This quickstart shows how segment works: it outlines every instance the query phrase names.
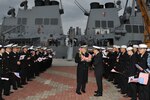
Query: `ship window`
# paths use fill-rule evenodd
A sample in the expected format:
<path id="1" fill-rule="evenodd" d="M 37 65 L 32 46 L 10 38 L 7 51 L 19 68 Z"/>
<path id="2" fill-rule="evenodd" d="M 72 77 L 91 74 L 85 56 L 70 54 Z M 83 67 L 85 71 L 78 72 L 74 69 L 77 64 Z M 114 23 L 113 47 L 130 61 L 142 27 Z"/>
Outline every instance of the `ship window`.
<path id="1" fill-rule="evenodd" d="M 137 25 L 133 25 L 133 33 L 139 33 L 138 26 Z"/>
<path id="2" fill-rule="evenodd" d="M 27 18 L 22 18 L 22 24 L 25 25 L 27 24 Z"/>
<path id="3" fill-rule="evenodd" d="M 38 25 L 42 25 L 43 23 L 43 19 L 41 18 L 36 18 L 35 20 L 35 24 Z"/>
<path id="4" fill-rule="evenodd" d="M 20 25 L 21 23 L 21 18 L 18 18 L 18 20 L 17 24 Z"/>
<path id="5" fill-rule="evenodd" d="M 140 32 L 140 33 L 144 33 L 144 26 L 139 26 Z"/>
<path id="6" fill-rule="evenodd" d="M 95 21 L 95 28 L 100 28 L 100 21 Z"/>
<path id="7" fill-rule="evenodd" d="M 108 21 L 108 28 L 114 28 L 114 22 L 112 21 Z"/>
<path id="8" fill-rule="evenodd" d="M 52 18 L 51 21 L 51 25 L 58 25 L 58 19 L 56 18 Z"/>
<path id="9" fill-rule="evenodd" d="M 106 28 L 107 26 L 106 21 L 102 21 L 101 24 L 102 24 L 102 28 Z"/>
<path id="10" fill-rule="evenodd" d="M 132 31 L 131 25 L 126 25 L 126 31 L 129 33 L 133 32 Z"/>
<path id="11" fill-rule="evenodd" d="M 44 25 L 49 25 L 49 20 L 50 19 L 46 18 L 44 20 Z"/>

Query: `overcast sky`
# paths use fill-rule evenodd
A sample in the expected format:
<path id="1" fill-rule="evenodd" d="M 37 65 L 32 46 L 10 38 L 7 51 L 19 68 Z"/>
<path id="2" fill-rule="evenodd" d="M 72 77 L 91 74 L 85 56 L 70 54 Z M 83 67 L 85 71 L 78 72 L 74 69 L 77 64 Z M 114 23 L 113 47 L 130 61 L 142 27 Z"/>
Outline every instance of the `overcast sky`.
<path id="1" fill-rule="evenodd" d="M 65 13 L 66 14 L 62 15 L 62 21 L 63 25 L 64 33 L 68 33 L 67 32 L 70 26 L 76 27 L 77 26 L 81 27 L 82 29 L 82 31 L 83 33 L 87 22 L 87 16 L 84 16 L 83 12 L 74 4 L 74 0 L 62 0 L 62 1 L 64 8 Z M 10 6 L 16 8 L 16 10 L 17 10 L 20 4 L 23 0 L 0 0 L 0 23 L 2 23 L 2 18 L 5 16 L 7 16 L 7 11 L 8 11 Z M 90 9 L 90 3 L 96 1 L 100 2 L 102 4 L 106 3 L 106 1 L 109 2 L 113 2 L 116 0 L 77 0 L 83 7 L 89 11 Z M 34 0 L 28 0 L 28 4 L 29 8 L 32 8 L 34 5 Z M 123 1 L 122 3 L 123 8 L 125 4 L 125 2 L 126 0 L 121 0 Z M 56 0 L 58 1 L 60 0 Z"/>

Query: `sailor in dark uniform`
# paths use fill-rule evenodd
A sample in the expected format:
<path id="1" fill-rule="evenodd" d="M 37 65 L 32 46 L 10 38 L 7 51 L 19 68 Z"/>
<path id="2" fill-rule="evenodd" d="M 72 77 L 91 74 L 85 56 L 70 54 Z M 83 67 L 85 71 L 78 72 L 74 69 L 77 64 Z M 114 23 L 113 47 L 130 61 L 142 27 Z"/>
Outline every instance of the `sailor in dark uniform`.
<path id="1" fill-rule="evenodd" d="M 103 94 L 103 89 L 102 80 L 104 68 L 103 69 L 103 64 L 102 53 L 100 51 L 100 47 L 96 46 L 93 46 L 94 50 L 93 49 L 94 55 L 93 62 L 95 74 L 97 86 L 97 91 L 94 92 L 97 93 L 93 96 L 102 96 Z"/>
<path id="2" fill-rule="evenodd" d="M 44 51 L 42 47 L 40 49 L 39 47 L 39 52 L 38 56 L 41 58 L 45 57 L 44 56 Z M 44 67 L 43 66 L 43 61 L 39 62 L 39 69 L 40 73 L 43 73 L 44 69 L 43 71 Z"/>
<path id="3" fill-rule="evenodd" d="M 53 50 L 52 49 L 48 49 L 48 53 L 49 61 L 50 68 L 52 66 L 53 58 L 53 57 L 55 54 Z"/>
<path id="4" fill-rule="evenodd" d="M 21 83 L 22 85 L 26 85 L 27 83 L 28 67 L 28 61 L 30 58 L 28 52 L 28 45 L 27 47 L 26 45 L 22 47 L 23 50 L 21 54 L 20 55 L 20 59 L 19 59 L 21 63 L 21 69 L 20 73 L 21 79 Z"/>
<path id="5" fill-rule="evenodd" d="M 81 48 L 79 49 L 79 53 L 77 53 L 75 57 L 75 62 L 78 63 L 77 68 L 77 84 L 76 93 L 80 95 L 81 95 L 81 90 L 84 94 L 85 93 L 86 85 L 86 84 L 88 80 L 88 71 L 89 63 L 91 60 L 91 56 L 88 52 L 87 54 L 87 45 L 85 45 L 81 46 Z"/>
<path id="6" fill-rule="evenodd" d="M 113 62 L 111 63 L 112 65 L 111 64 L 113 70 L 113 68 L 116 70 L 118 70 L 119 63 L 117 62 L 119 62 L 119 58 L 121 53 L 120 50 L 120 46 L 116 45 L 114 45 L 113 48 L 112 58 L 110 60 Z M 120 75 L 117 73 L 112 73 L 111 77 L 112 75 L 113 79 L 114 77 L 113 84 L 115 84 L 117 88 L 118 88 L 122 87 L 120 85 Z"/>
<path id="7" fill-rule="evenodd" d="M 37 61 L 37 60 L 39 57 L 39 48 L 41 47 L 37 47 L 36 49 L 35 56 L 35 76 L 39 76 L 40 72 L 40 62 Z"/>
<path id="8" fill-rule="evenodd" d="M 129 56 L 128 65 L 127 63 L 128 70 L 127 74 L 128 72 L 128 77 L 135 76 L 137 76 L 137 70 L 135 64 L 137 63 L 136 56 L 133 51 L 133 48 L 132 47 L 128 47 L 127 50 L 127 52 Z M 130 97 L 131 95 L 131 100 L 136 100 L 137 98 L 137 83 L 129 83 L 128 94 Z"/>
<path id="9" fill-rule="evenodd" d="M 29 52 L 31 55 L 31 59 L 29 60 L 30 66 L 30 77 L 31 79 L 35 78 L 36 72 L 36 66 L 35 62 L 37 58 L 36 59 L 36 55 L 35 51 L 34 46 L 31 46 L 28 51 L 29 51 Z"/>
<path id="10" fill-rule="evenodd" d="M 2 97 L 2 86 L 3 86 L 1 78 L 2 73 L 3 69 L 3 63 L 2 56 L 4 52 L 4 48 L 3 50 L 2 45 L 0 45 L 0 100 L 4 100 Z"/>
<path id="11" fill-rule="evenodd" d="M 18 75 L 20 71 L 20 67 L 19 69 L 21 62 L 19 60 L 19 54 L 17 52 L 18 45 L 16 44 L 15 43 L 12 47 L 12 52 L 10 53 L 11 61 L 12 66 L 11 67 L 13 74 L 13 81 L 12 82 L 14 91 L 15 90 L 17 90 L 17 88 L 22 88 L 20 78 L 20 76 L 17 76 L 13 73 L 18 73 Z"/>
<path id="12" fill-rule="evenodd" d="M 2 77 L 6 78 L 3 80 L 3 83 L 4 95 L 9 96 L 10 94 L 10 87 L 11 83 L 10 85 L 11 81 L 11 77 L 12 79 L 11 75 L 12 71 L 11 73 L 11 64 L 12 66 L 10 56 L 11 48 L 13 44 L 11 44 L 4 46 L 5 48 L 5 52 L 4 52 L 2 57 L 3 59 L 3 72 Z"/>
<path id="13" fill-rule="evenodd" d="M 107 68 L 107 77 L 108 81 L 111 81 L 109 80 L 113 78 L 112 75 L 111 70 L 115 67 L 111 65 L 113 65 L 113 48 L 109 48 L 111 47 L 107 48 L 108 52 L 107 57 L 107 62 L 106 62 L 108 67 Z"/>
<path id="14" fill-rule="evenodd" d="M 139 50 L 140 56 L 138 61 L 138 65 L 142 68 L 138 70 L 139 74 L 141 72 L 145 72 L 143 71 L 149 68 L 147 62 L 148 57 L 147 46 L 146 44 L 140 44 L 139 46 Z M 139 100 L 150 100 L 150 80 L 149 80 L 147 85 L 145 85 L 139 84 L 138 87 L 139 91 L 138 89 L 139 93 Z"/>
<path id="15" fill-rule="evenodd" d="M 122 94 L 126 94 L 127 92 L 128 87 L 127 89 L 128 85 L 128 79 L 126 75 L 127 75 L 127 64 L 129 57 L 126 50 L 127 46 L 126 45 L 122 45 L 121 48 L 121 53 L 118 60 L 119 65 L 117 69 L 118 71 L 122 73 L 122 74 L 119 75 L 120 79 L 120 83 L 119 83 L 121 87 L 121 92 Z"/>

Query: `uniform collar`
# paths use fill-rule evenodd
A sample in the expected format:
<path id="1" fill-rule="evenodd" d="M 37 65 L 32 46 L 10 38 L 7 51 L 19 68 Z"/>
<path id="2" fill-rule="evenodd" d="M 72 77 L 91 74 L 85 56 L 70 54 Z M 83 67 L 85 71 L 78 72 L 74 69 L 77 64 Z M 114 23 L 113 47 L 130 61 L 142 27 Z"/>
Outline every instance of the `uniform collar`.
<path id="1" fill-rule="evenodd" d="M 7 55 L 8 54 L 10 53 L 6 51 Z"/>

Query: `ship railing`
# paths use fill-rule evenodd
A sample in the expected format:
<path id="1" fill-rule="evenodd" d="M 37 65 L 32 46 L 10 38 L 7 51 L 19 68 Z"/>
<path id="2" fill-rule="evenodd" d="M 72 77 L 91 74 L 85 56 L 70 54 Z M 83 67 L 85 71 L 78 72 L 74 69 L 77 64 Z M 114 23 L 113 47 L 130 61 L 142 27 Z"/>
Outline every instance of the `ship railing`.
<path id="1" fill-rule="evenodd" d="M 2 35 L 7 34 L 13 31 L 18 28 L 22 27 L 24 25 L 18 25 L 16 26 L 11 28 L 1 33 L 4 34 Z"/>

